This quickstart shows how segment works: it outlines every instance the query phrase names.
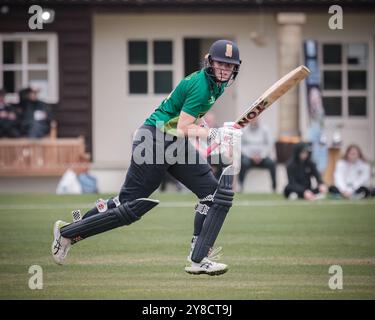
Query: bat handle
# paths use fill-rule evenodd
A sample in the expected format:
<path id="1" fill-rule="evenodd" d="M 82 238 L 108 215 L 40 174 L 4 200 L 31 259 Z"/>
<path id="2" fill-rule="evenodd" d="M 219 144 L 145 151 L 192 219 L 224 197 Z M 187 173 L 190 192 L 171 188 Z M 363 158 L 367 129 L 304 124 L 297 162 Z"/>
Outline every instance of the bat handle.
<path id="1" fill-rule="evenodd" d="M 205 156 L 208 157 L 219 145 L 219 144 L 215 142 L 213 143 L 209 146 L 207 148 L 205 152 Z"/>

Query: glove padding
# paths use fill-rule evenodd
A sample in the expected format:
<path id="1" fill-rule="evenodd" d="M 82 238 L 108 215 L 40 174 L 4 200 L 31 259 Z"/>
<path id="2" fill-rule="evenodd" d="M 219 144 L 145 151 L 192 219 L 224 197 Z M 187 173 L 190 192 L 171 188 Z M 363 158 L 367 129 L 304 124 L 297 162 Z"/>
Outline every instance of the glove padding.
<path id="1" fill-rule="evenodd" d="M 237 143 L 238 143 L 242 134 L 243 134 L 241 130 L 233 127 L 222 127 L 218 128 L 211 128 L 209 132 L 209 136 L 210 140 L 216 142 L 214 143 L 220 144 L 226 146 L 232 146 Z"/>

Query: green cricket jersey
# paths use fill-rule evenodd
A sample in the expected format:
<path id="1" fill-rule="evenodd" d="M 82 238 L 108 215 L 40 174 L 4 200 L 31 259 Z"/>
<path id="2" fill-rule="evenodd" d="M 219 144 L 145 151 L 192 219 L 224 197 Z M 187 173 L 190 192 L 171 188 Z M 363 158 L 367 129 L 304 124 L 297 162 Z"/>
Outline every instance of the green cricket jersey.
<path id="1" fill-rule="evenodd" d="M 225 85 L 219 86 L 210 78 L 206 75 L 204 70 L 202 69 L 191 74 L 181 81 L 178 85 L 171 93 L 146 120 L 144 124 L 149 125 L 156 126 L 161 130 L 170 134 L 176 135 L 176 130 L 181 110 L 196 118 L 204 116 L 224 91 Z"/>

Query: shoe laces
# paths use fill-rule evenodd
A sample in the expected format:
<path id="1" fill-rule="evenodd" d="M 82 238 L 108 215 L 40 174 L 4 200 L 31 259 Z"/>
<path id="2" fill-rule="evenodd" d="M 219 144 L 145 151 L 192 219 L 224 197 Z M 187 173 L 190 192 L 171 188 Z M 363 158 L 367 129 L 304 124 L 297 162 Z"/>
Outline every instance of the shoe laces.
<path id="1" fill-rule="evenodd" d="M 56 241 L 54 245 L 54 250 L 55 248 L 54 255 L 56 255 L 58 253 L 62 246 L 61 241 L 61 235 Z"/>
<path id="2" fill-rule="evenodd" d="M 216 264 L 214 261 L 212 261 L 206 257 L 206 258 L 201 261 L 200 266 L 202 268 L 208 269 L 212 266 Z"/>

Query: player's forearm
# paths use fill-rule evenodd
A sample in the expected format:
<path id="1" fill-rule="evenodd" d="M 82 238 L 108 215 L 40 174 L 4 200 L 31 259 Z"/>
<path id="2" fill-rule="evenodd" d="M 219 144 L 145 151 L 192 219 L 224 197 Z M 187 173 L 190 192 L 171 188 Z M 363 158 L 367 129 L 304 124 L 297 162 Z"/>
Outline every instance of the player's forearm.
<path id="1" fill-rule="evenodd" d="M 188 124 L 190 125 L 178 126 L 178 128 L 179 134 L 184 136 L 191 137 L 197 137 L 206 139 L 207 138 L 209 133 L 209 129 L 207 128 L 202 127 L 195 124 Z"/>
<path id="2" fill-rule="evenodd" d="M 177 125 L 178 134 L 179 136 L 192 137 L 197 137 L 206 139 L 209 133 L 207 128 L 202 127 L 195 124 L 197 118 L 183 111 L 181 111 L 179 119 Z"/>

